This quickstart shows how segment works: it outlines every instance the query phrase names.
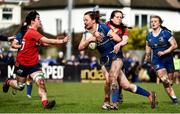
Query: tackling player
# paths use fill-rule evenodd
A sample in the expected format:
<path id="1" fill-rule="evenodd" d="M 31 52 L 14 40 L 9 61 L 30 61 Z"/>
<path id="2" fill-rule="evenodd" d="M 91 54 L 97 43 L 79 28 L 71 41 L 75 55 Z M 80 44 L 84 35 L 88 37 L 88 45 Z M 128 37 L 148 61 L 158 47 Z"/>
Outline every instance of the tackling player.
<path id="1" fill-rule="evenodd" d="M 151 104 L 151 108 L 155 108 L 156 107 L 155 94 L 154 92 L 149 92 L 138 86 L 134 84 L 130 84 L 126 77 L 122 71 L 121 68 L 122 63 L 122 59 L 121 58 L 123 57 L 122 52 L 120 49 L 121 41 L 122 39 L 108 27 L 105 24 L 99 23 L 99 15 L 96 14 L 96 12 L 90 11 L 89 11 L 84 14 L 84 18 L 83 19 L 86 31 L 88 31 L 92 33 L 93 35 L 92 37 L 86 40 L 85 35 L 83 35 L 79 45 L 79 50 L 82 50 L 86 48 L 90 42 L 96 42 L 97 44 L 97 48 L 101 56 L 100 61 L 101 59 L 102 69 L 102 70 L 107 77 L 110 78 L 110 82 L 112 91 L 117 90 L 117 85 L 118 87 L 117 81 L 117 77 L 121 78 L 120 79 L 120 84 L 122 88 L 131 92 L 145 96 L 149 99 L 149 101 Z M 118 109 L 117 105 L 112 108 L 114 109 Z"/>

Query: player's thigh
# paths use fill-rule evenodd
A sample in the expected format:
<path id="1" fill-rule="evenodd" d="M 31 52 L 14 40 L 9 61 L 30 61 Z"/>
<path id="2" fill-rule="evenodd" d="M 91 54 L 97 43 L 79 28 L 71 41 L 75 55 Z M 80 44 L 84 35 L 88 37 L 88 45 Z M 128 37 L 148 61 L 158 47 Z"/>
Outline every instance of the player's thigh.
<path id="1" fill-rule="evenodd" d="M 101 68 L 103 75 L 105 78 L 105 80 L 109 82 L 109 73 L 104 65 L 101 67 Z"/>
<path id="2" fill-rule="evenodd" d="M 120 79 L 120 85 L 124 88 L 128 88 L 130 84 L 127 78 L 122 70 L 121 69 L 119 77 Z"/>
<path id="3" fill-rule="evenodd" d="M 122 68 L 123 63 L 121 59 L 119 58 L 117 59 L 112 62 L 111 71 L 115 73 L 116 73 L 117 76 L 120 72 L 120 71 Z"/>
<path id="4" fill-rule="evenodd" d="M 27 77 L 25 76 L 16 76 L 16 80 L 19 82 L 25 83 L 27 79 Z"/>

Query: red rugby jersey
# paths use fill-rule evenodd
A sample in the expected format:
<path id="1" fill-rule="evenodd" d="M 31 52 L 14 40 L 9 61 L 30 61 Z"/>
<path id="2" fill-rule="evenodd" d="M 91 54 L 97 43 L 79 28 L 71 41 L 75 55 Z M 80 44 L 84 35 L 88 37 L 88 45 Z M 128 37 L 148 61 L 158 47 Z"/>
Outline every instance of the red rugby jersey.
<path id="1" fill-rule="evenodd" d="M 39 50 L 38 45 L 39 47 L 39 40 L 43 37 L 45 36 L 42 35 L 36 30 L 32 28 L 29 28 L 25 34 L 22 41 L 22 47 L 18 53 L 17 54 L 16 59 L 17 63 L 18 63 L 25 66 L 31 66 L 35 65 L 39 63 Z"/>
<path id="2" fill-rule="evenodd" d="M 121 38 L 123 35 L 127 35 L 128 37 L 128 28 L 125 29 L 124 34 L 122 34 L 123 30 L 122 32 L 122 28 L 118 28 L 118 31 L 115 33 L 118 34 Z M 111 30 L 113 30 L 110 25 L 111 25 L 109 20 L 107 23 L 106 21 L 106 25 L 109 27 L 110 27 Z"/>

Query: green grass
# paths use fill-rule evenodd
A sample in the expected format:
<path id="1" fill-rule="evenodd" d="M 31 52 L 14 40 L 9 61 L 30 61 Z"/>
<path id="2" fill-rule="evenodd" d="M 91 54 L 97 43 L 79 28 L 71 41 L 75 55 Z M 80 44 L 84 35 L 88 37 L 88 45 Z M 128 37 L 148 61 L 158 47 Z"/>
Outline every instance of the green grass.
<path id="1" fill-rule="evenodd" d="M 149 90 L 153 90 L 157 92 L 158 105 L 156 109 L 154 110 L 151 109 L 147 98 L 139 95 L 133 94 L 129 92 L 125 91 L 123 91 L 124 99 L 124 103 L 119 105 L 119 110 L 116 111 L 110 110 L 109 111 L 100 109 L 103 102 L 103 98 L 104 94 L 103 89 L 103 83 L 51 83 L 47 83 L 48 95 L 49 99 L 55 99 L 57 104 L 55 108 L 51 110 L 43 109 L 39 98 L 37 93 L 37 89 L 35 85 L 34 86 L 33 90 L 32 99 L 28 99 L 26 96 L 25 91 L 19 92 L 18 91 L 17 95 L 11 95 L 11 88 L 7 94 L 4 94 L 1 89 L 0 96 L 0 112 L 3 113 L 23 113 L 21 112 L 30 113 L 180 113 L 180 105 L 172 105 L 172 104 L 169 98 L 165 92 L 162 86 L 162 84 L 157 85 L 152 83 L 139 83 L 138 85 L 144 88 Z M 175 85 L 174 83 L 173 87 L 178 97 L 180 98 L 180 85 Z M 2 82 L 0 86 L 2 89 Z"/>

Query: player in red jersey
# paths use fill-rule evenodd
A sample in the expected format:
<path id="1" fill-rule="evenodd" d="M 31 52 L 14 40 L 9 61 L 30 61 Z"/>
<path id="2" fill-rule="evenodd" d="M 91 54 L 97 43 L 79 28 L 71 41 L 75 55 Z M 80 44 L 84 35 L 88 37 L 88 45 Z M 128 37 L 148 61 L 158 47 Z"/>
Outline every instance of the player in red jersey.
<path id="1" fill-rule="evenodd" d="M 119 10 L 115 10 L 111 13 L 110 20 L 111 21 L 106 22 L 106 24 L 109 28 L 123 39 L 121 43 L 120 42 L 121 46 L 119 47 L 121 47 L 127 44 L 128 38 L 128 29 L 122 22 L 123 17 L 124 13 Z M 104 109 L 108 109 L 106 108 L 111 106 L 109 105 L 110 101 L 110 84 L 109 77 L 105 75 L 105 79 L 106 79 L 104 87 L 105 95 L 104 99 L 104 103 L 102 107 Z M 115 92 L 116 94 L 113 93 L 112 96 L 112 101 L 116 104 L 112 104 L 116 106 L 114 107 L 118 107 L 116 105 L 117 102 L 113 100 L 114 95 L 119 97 L 117 101 L 121 103 L 123 102 L 122 89 L 122 87 L 120 85 L 120 80 L 118 76 L 117 79 L 119 90 L 118 92 Z M 121 69 L 123 65 L 122 63 L 121 67 Z M 118 94 L 120 95 L 115 95 Z M 105 72 L 104 70 L 103 72 Z"/>
<path id="2" fill-rule="evenodd" d="M 6 94 L 8 91 L 9 87 L 11 87 L 18 90 L 23 90 L 27 79 L 28 74 L 31 78 L 32 78 L 38 87 L 38 92 L 41 99 L 42 104 L 44 108 L 49 109 L 53 108 L 55 105 L 55 100 L 49 101 L 47 97 L 47 91 L 45 85 L 44 75 L 41 69 L 39 62 L 39 50 L 38 48 L 39 44 L 43 45 L 58 44 L 62 44 L 67 42 L 71 39 L 69 38 L 71 37 L 67 36 L 63 39 L 51 39 L 47 38 L 39 33 L 37 30 L 37 29 L 41 27 L 41 22 L 39 14 L 35 11 L 30 11 L 27 16 L 24 24 L 21 29 L 22 37 L 22 44 L 21 48 L 17 54 L 16 59 L 15 70 L 16 76 L 17 74 L 16 79 L 8 79 L 4 82 L 3 86 L 3 90 Z"/>

